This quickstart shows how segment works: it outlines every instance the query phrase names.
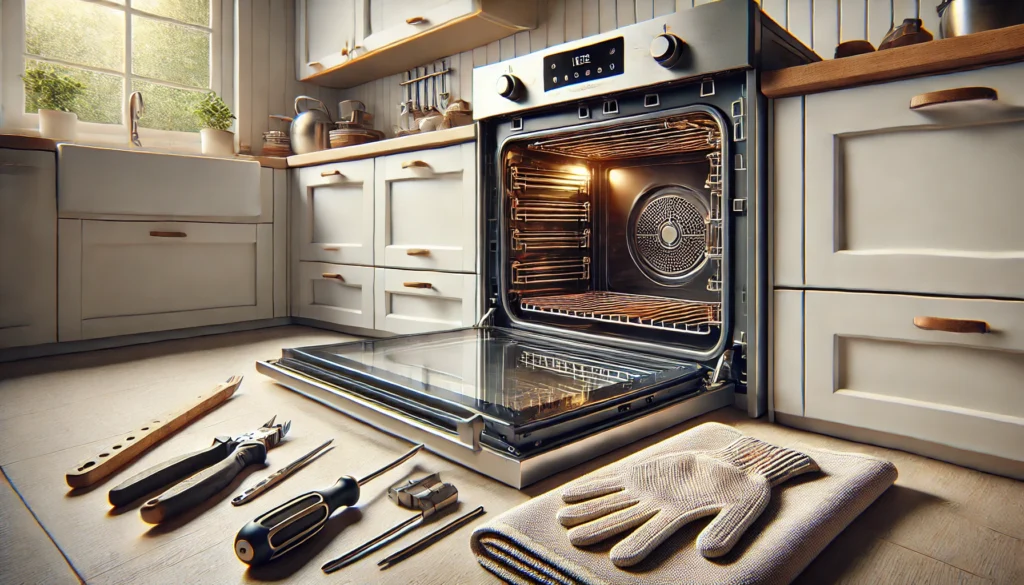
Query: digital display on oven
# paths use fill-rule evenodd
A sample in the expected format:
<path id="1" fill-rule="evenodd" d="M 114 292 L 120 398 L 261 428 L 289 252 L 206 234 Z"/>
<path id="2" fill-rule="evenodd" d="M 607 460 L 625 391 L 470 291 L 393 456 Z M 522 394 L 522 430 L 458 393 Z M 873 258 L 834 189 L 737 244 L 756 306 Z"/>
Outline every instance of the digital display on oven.
<path id="1" fill-rule="evenodd" d="M 624 43 L 623 37 L 617 37 L 602 42 L 566 52 L 545 56 L 543 62 L 544 91 L 548 91 L 571 85 L 622 74 L 624 70 L 624 59 L 623 55 Z"/>

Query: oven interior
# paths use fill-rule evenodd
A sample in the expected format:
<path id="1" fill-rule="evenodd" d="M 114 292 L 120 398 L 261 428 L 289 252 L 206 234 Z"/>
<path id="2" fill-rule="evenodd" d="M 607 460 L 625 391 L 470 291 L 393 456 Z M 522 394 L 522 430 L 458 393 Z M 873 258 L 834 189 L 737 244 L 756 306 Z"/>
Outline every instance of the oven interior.
<path id="1" fill-rule="evenodd" d="M 507 141 L 501 155 L 503 267 L 505 304 L 514 319 L 522 323 L 583 330 L 604 335 L 623 336 L 706 351 L 716 347 L 722 334 L 724 249 L 727 240 L 722 165 L 724 154 L 722 122 L 706 108 L 688 108 L 610 124 L 595 124 Z"/>

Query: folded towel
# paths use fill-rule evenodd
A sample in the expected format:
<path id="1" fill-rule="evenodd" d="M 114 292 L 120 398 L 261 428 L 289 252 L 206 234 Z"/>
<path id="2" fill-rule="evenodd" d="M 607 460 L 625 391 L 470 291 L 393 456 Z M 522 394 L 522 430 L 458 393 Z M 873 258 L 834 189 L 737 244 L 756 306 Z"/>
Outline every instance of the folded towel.
<path id="1" fill-rule="evenodd" d="M 616 567 L 608 553 L 619 539 L 611 539 L 589 547 L 572 546 L 566 529 L 555 518 L 563 506 L 562 491 L 626 469 L 664 454 L 682 451 L 708 451 L 725 448 L 743 436 L 738 430 L 716 423 L 708 423 L 689 430 L 524 503 L 476 529 L 470 543 L 481 565 L 508 583 L 528 585 L 541 584 L 635 584 L 640 585 L 789 583 L 855 518 L 895 481 L 897 472 L 890 462 L 862 455 L 811 449 L 799 450 L 812 458 L 821 471 L 802 475 L 773 489 L 768 506 L 728 553 L 715 559 L 705 558 L 696 548 L 696 536 L 710 520 L 699 520 L 682 527 L 641 562 L 626 568 Z"/>

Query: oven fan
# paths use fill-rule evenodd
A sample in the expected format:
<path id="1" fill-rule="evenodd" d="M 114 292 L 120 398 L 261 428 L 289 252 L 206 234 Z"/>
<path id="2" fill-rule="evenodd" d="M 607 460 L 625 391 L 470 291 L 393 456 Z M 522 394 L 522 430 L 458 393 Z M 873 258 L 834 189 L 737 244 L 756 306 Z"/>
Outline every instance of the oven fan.
<path id="1" fill-rule="evenodd" d="M 661 285 L 678 286 L 687 282 L 699 272 L 706 262 L 706 236 L 708 211 L 706 203 L 699 194 L 687 188 L 676 186 L 665 186 L 652 189 L 636 199 L 630 212 L 628 222 L 628 250 L 635 263 L 648 278 Z"/>

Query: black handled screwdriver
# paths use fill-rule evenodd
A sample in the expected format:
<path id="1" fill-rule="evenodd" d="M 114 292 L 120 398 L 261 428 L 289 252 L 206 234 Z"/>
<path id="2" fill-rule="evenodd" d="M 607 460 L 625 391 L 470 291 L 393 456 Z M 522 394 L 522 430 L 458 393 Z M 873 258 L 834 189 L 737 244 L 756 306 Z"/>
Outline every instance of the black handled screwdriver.
<path id="1" fill-rule="evenodd" d="M 422 448 L 422 444 L 416 446 L 395 461 L 358 480 L 351 476 L 342 476 L 333 486 L 298 496 L 260 516 L 243 526 L 236 536 L 234 546 L 236 556 L 242 561 L 250 565 L 261 565 L 286 554 L 312 537 L 322 529 L 333 512 L 339 508 L 357 504 L 360 494 L 360 486 L 396 467 L 411 458 Z"/>

